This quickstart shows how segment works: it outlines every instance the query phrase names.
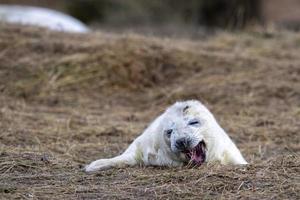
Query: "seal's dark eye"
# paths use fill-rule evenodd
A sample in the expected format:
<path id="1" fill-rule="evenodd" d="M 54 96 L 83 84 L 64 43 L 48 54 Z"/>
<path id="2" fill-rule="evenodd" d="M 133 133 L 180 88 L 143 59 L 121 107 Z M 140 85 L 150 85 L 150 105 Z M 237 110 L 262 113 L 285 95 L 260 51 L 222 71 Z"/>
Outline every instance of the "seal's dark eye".
<path id="1" fill-rule="evenodd" d="M 189 121 L 188 125 L 195 126 L 199 126 L 200 125 L 200 121 L 196 119 L 192 119 L 194 120 Z"/>
<path id="2" fill-rule="evenodd" d="M 170 137 L 173 131 L 172 129 L 168 129 L 167 131 L 166 129 L 166 134 L 169 138 Z"/>

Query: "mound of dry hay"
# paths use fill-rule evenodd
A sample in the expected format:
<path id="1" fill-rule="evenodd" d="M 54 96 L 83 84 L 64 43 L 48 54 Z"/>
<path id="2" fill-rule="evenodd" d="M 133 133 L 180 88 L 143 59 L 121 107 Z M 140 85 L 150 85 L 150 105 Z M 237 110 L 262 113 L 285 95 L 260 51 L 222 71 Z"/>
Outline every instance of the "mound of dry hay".
<path id="1" fill-rule="evenodd" d="M 1 49 L 4 51 L 2 57 L 3 61 L 6 65 L 6 71 L 13 71 L 14 73 L 3 74 L 1 78 L 2 84 L 5 84 L 4 93 L 12 93 L 21 96 L 39 95 L 51 91 L 55 91 L 69 89 L 84 89 L 101 91 L 113 88 L 140 89 L 173 82 L 174 77 L 185 74 L 192 74 L 187 70 L 201 70 L 200 63 L 201 59 L 196 54 L 186 55 L 186 53 L 177 49 L 168 49 L 167 45 L 161 45 L 161 40 L 144 38 L 140 36 L 112 36 L 108 34 L 98 33 L 96 37 L 93 35 L 86 36 L 74 35 L 59 35 L 47 32 L 43 34 L 34 35 L 30 29 L 22 29 L 3 26 L 1 45 Z M 185 70 L 180 68 L 185 65 Z"/>
<path id="2" fill-rule="evenodd" d="M 300 76 L 299 35 L 290 33 L 223 33 L 202 41 L 177 40 L 152 38 L 135 35 L 117 35 L 98 33 L 87 35 L 75 35 L 48 32 L 40 29 L 0 24 L 0 43 L 0 178 L 4 181 L 0 183 L 0 196 L 4 198 L 117 198 L 121 199 L 136 198 L 152 199 L 181 198 L 255 198 L 299 199 L 300 189 L 299 184 L 300 122 Z M 80 171 L 81 166 L 96 158 L 113 156 L 123 151 L 134 138 L 144 129 L 147 124 L 169 104 L 176 100 L 195 98 L 203 101 L 212 111 L 237 144 L 251 165 L 244 167 L 203 166 L 195 169 L 183 168 L 133 168 L 100 172 L 95 175 L 87 175 Z"/>

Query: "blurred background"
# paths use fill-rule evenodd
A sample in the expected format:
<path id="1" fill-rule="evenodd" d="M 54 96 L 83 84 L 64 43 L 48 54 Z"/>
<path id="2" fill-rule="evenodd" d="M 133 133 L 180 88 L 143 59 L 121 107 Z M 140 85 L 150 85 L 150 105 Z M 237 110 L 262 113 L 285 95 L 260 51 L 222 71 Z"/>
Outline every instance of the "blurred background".
<path id="1" fill-rule="evenodd" d="M 12 4 L 36 6 L 49 8 L 64 12 L 78 19 L 93 29 L 99 29 L 111 31 L 124 31 L 141 32 L 146 34 L 165 35 L 171 36 L 189 34 L 189 36 L 196 36 L 205 32 L 218 29 L 227 29 L 231 30 L 242 29 L 257 26 L 275 26 L 281 28 L 286 28 L 291 30 L 298 31 L 300 27 L 300 1 L 298 0 L 216 0 L 192 0 L 188 1 L 156 0 L 149 1 L 133 0 L 71 0 L 0 0 L 0 4 Z"/>

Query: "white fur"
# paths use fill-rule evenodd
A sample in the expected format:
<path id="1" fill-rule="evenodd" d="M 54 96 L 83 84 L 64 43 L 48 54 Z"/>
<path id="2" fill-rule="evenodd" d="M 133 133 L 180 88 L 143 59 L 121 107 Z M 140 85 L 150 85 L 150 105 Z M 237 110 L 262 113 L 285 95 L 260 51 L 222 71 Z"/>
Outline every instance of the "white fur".
<path id="1" fill-rule="evenodd" d="M 193 142 L 193 146 L 197 145 L 200 141 L 204 141 L 206 145 L 206 162 L 213 162 L 217 161 L 223 164 L 247 164 L 247 163 L 236 146 L 225 132 L 219 125 L 209 110 L 202 104 L 199 101 L 191 100 L 190 101 L 178 102 L 169 107 L 165 112 L 155 119 L 149 127 L 138 137 L 132 143 L 123 154 L 109 159 L 101 159 L 93 162 L 85 167 L 85 172 L 90 172 L 107 169 L 114 167 L 121 168 L 119 167 L 132 166 L 142 164 L 144 165 L 165 166 L 175 167 L 184 165 L 187 161 L 183 153 L 177 152 L 173 144 L 179 137 L 189 137 Z M 201 122 L 199 126 L 192 127 L 187 125 L 187 122 L 193 118 L 197 118 Z M 165 131 L 171 128 L 175 130 L 169 139 L 165 133 Z"/>

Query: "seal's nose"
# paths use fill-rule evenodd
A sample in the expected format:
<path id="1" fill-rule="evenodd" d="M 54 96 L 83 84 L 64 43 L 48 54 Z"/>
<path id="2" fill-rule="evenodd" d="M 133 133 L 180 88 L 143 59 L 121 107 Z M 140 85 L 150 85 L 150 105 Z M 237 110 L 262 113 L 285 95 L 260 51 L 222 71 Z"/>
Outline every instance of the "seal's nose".
<path id="1" fill-rule="evenodd" d="M 187 150 L 189 147 L 191 143 L 191 140 L 186 138 L 181 138 L 177 140 L 176 141 L 176 145 L 175 143 L 176 148 L 183 151 L 183 150 Z"/>

